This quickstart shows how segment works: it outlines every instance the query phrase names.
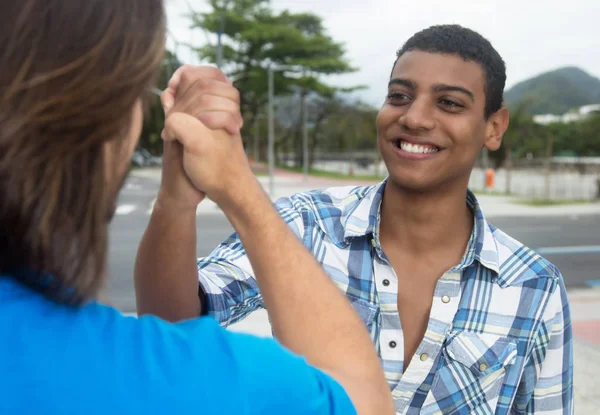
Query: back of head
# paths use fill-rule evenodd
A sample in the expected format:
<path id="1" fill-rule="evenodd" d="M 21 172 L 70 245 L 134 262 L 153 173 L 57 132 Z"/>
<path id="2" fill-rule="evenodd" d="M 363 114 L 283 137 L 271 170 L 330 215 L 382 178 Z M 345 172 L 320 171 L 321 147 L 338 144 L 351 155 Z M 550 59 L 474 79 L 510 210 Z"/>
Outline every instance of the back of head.
<path id="1" fill-rule="evenodd" d="M 107 165 L 106 143 L 112 141 L 116 150 L 128 130 L 134 105 L 152 86 L 163 55 L 165 31 L 163 0 L 18 0 L 4 8 L 0 14 L 0 147 L 0 274 L 10 274 L 60 302 L 79 303 L 94 295 L 101 283 L 105 265 L 109 190 L 105 185 Z"/>
<path id="2" fill-rule="evenodd" d="M 506 78 L 506 69 L 504 61 L 488 40 L 476 32 L 458 25 L 436 25 L 423 30 L 412 36 L 397 53 L 398 60 L 404 53 L 415 50 L 432 53 L 456 55 L 468 61 L 476 62 L 482 67 L 485 78 L 485 89 L 486 97 L 485 114 L 486 118 L 497 111 L 502 107 L 504 90 Z"/>

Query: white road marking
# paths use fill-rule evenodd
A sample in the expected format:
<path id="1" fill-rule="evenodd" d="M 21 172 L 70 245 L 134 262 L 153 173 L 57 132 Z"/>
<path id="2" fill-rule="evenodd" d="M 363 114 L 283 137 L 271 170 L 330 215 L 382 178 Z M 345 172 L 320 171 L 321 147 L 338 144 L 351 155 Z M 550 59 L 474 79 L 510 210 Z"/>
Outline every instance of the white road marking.
<path id="1" fill-rule="evenodd" d="M 565 246 L 563 247 L 547 247 L 537 248 L 535 251 L 542 255 L 580 254 L 596 254 L 600 253 L 600 246 Z"/>
<path id="2" fill-rule="evenodd" d="M 122 205 L 119 205 L 116 210 L 116 215 L 127 215 L 131 213 L 137 209 L 138 208 L 134 205 L 126 204 Z"/>
<path id="3" fill-rule="evenodd" d="M 138 184 L 131 183 L 127 183 L 125 187 L 126 190 L 141 190 L 142 188 L 142 186 Z"/>

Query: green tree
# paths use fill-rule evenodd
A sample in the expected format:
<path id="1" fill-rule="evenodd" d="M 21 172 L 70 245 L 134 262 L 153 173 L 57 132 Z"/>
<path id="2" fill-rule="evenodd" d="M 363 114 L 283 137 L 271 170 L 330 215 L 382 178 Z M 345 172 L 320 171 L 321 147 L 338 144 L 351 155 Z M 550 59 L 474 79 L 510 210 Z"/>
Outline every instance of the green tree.
<path id="1" fill-rule="evenodd" d="M 315 94 L 322 97 L 331 97 L 340 89 L 320 81 L 322 75 L 342 74 L 355 71 L 346 58 L 344 47 L 326 34 L 321 18 L 311 13 L 292 13 L 288 11 L 278 12 L 272 11 L 269 0 L 209 0 L 212 10 L 207 13 L 192 12 L 192 26 L 202 28 L 211 33 L 217 33 L 222 30 L 224 40 L 222 60 L 225 72 L 232 78 L 241 95 L 241 108 L 246 120 L 245 134 L 254 124 L 254 120 L 268 100 L 268 80 L 267 71 L 270 66 L 274 69 L 274 83 L 275 93 L 279 96 L 294 94 L 300 94 L 301 101 L 306 96 Z M 196 49 L 201 59 L 216 62 L 216 48 L 211 44 Z M 301 140 L 295 140 L 296 144 L 297 162 L 302 162 Z M 300 127 L 293 133 L 298 137 L 301 133 Z M 305 110 L 301 105 L 300 112 Z"/>
<path id="2" fill-rule="evenodd" d="M 376 149 L 376 145 L 377 133 L 375 121 L 377 114 L 377 110 L 359 101 L 355 102 L 346 102 L 339 100 L 334 103 L 330 114 L 324 121 L 321 129 L 316 135 L 321 150 L 332 152 L 343 152 L 348 154 L 350 165 L 351 163 L 350 174 L 352 174 L 354 169 L 355 159 L 357 152 L 365 151 L 372 152 Z"/>
<path id="3" fill-rule="evenodd" d="M 523 149 L 529 147 L 535 146 L 534 142 L 539 139 L 536 133 L 536 125 L 528 111 L 529 102 L 525 101 L 517 106 L 514 111 L 510 111 L 510 119 L 508 128 L 504 135 L 501 148 L 498 151 L 490 153 L 490 157 L 493 161 L 496 168 L 504 165 L 507 175 L 505 192 L 510 194 L 513 163 L 515 155 L 518 157 L 523 155 Z"/>
<path id="4" fill-rule="evenodd" d="M 600 112 L 595 112 L 581 122 L 579 130 L 579 136 L 576 142 L 576 150 L 579 156 L 600 156 Z"/>

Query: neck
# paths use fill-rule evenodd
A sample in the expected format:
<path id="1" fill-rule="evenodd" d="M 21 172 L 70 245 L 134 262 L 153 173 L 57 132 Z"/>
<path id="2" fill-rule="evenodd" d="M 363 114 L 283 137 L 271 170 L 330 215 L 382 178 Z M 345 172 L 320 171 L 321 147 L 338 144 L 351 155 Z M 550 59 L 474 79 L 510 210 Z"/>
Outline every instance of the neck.
<path id="1" fill-rule="evenodd" d="M 467 184 L 462 184 L 453 188 L 447 186 L 443 189 L 437 189 L 431 192 L 416 192 L 405 189 L 388 180 L 384 193 L 381 211 L 380 238 L 393 243 L 399 250 L 416 255 L 425 254 L 432 252 L 464 250 L 472 231 L 473 223 L 473 216 L 466 203 Z"/>

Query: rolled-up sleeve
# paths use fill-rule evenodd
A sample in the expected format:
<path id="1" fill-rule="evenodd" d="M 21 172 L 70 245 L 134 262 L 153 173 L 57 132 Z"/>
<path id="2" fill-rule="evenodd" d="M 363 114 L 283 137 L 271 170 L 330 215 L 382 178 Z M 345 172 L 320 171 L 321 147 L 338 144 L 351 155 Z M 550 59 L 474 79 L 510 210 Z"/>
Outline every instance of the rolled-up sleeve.
<path id="1" fill-rule="evenodd" d="M 264 303 L 258 287 L 252 267 L 248 259 L 244 248 L 237 234 L 235 233 L 226 239 L 207 257 L 198 259 L 198 275 L 203 305 L 203 314 L 211 316 L 225 327 L 235 323 L 243 319 L 253 311 L 264 308 Z M 275 205 L 280 215 L 299 239 L 303 239 L 305 226 L 301 209 L 291 198 L 282 198 L 277 201 Z"/>

